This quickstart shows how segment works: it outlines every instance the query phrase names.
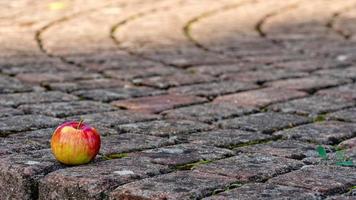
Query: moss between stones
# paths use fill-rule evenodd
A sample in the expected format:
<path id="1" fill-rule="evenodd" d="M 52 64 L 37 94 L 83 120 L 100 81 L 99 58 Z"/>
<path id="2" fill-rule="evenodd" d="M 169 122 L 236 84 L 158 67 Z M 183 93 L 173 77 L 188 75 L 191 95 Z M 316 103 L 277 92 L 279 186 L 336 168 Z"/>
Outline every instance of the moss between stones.
<path id="1" fill-rule="evenodd" d="M 174 168 L 177 170 L 191 170 L 197 167 L 198 166 L 205 164 L 211 163 L 213 161 L 211 160 L 199 160 L 199 161 L 191 163 L 180 165 L 176 165 Z"/>
<path id="2" fill-rule="evenodd" d="M 106 160 L 117 159 L 128 157 L 128 154 L 126 153 L 114 153 L 116 154 L 104 155 L 103 156 Z"/>
<path id="3" fill-rule="evenodd" d="M 223 192 L 227 192 L 228 191 L 242 186 L 243 185 L 239 182 L 234 182 L 236 183 L 233 183 L 229 185 L 224 188 L 215 189 L 211 194 L 211 195 L 215 195 Z"/>
<path id="4" fill-rule="evenodd" d="M 321 115 L 317 115 L 313 120 L 313 122 L 322 122 L 326 120 L 326 115 L 324 114 L 319 114 Z"/>
<path id="5" fill-rule="evenodd" d="M 259 144 L 264 144 L 270 142 L 281 140 L 282 137 L 280 136 L 275 136 L 277 137 L 273 137 L 268 139 L 254 140 L 247 142 L 234 145 L 230 145 L 226 147 L 223 148 L 227 148 L 231 150 L 234 149 L 238 148 L 243 147 Z"/>

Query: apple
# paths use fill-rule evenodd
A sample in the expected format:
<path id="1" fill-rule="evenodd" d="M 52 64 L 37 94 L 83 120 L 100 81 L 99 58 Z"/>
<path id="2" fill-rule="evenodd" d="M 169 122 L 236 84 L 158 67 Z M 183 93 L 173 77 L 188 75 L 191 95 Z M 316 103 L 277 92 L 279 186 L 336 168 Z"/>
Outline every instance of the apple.
<path id="1" fill-rule="evenodd" d="M 51 148 L 52 152 L 57 160 L 62 163 L 68 165 L 76 165 L 85 164 L 93 160 L 99 151 L 101 142 L 99 133 L 96 129 L 85 124 L 81 122 L 71 121 L 73 122 L 67 122 L 57 127 L 51 138 Z"/>

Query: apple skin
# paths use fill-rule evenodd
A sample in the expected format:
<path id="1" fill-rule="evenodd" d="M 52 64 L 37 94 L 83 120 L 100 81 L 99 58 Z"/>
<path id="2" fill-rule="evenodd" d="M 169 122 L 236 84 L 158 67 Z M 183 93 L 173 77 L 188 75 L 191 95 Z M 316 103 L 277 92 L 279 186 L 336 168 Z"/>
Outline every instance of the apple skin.
<path id="1" fill-rule="evenodd" d="M 51 148 L 52 152 L 57 160 L 63 164 L 68 165 L 76 165 L 85 164 L 93 160 L 99 151 L 101 142 L 99 133 L 96 129 L 85 124 L 78 122 L 75 121 L 71 122 L 67 122 L 57 127 L 51 139 Z"/>

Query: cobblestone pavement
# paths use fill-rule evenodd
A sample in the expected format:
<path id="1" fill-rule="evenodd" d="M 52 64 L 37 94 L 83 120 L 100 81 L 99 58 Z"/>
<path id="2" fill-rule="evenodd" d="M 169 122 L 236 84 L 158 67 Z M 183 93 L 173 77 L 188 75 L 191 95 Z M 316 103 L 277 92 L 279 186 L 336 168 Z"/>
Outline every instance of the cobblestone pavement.
<path id="1" fill-rule="evenodd" d="M 213 200 L 244 199 L 356 199 L 356 0 L 104 0 L 65 0 L 61 1 L 5 0 L 0 3 L 0 199 L 117 199 L 130 200 L 206 199 Z M 55 127 L 62 122 L 81 119 L 98 128 L 102 136 L 102 147 L 95 161 L 86 165 L 70 167 L 59 164 L 51 154 L 49 141 Z M 324 161 L 315 150 L 319 144 L 327 150 L 329 158 Z M 342 166 L 343 157 L 353 160 L 354 166 Z"/>

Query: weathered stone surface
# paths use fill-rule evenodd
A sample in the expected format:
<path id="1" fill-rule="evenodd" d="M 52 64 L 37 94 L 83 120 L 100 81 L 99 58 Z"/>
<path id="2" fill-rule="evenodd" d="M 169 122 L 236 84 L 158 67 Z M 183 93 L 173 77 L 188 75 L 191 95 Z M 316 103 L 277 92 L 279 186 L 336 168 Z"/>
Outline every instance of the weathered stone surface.
<path id="1" fill-rule="evenodd" d="M 176 144 L 178 145 L 169 146 L 156 149 L 152 149 L 139 152 L 131 154 L 139 159 L 142 157 L 147 157 L 151 159 L 153 163 L 155 163 L 174 166 L 178 166 L 203 160 L 211 160 L 220 159 L 229 156 L 233 155 L 233 151 L 226 149 L 203 145 L 193 144 Z"/>
<path id="2" fill-rule="evenodd" d="M 123 51 L 114 51 L 111 49 L 107 49 L 99 52 L 91 53 L 91 57 L 85 56 L 73 56 L 73 58 L 84 65 L 87 70 L 105 73 L 106 76 L 120 77 L 118 76 L 126 77 L 130 76 L 134 70 L 138 71 L 141 70 L 141 75 L 143 71 L 149 71 L 158 72 L 170 67 L 163 66 L 159 63 L 150 61 L 146 59 L 140 58 L 136 56 L 132 56 L 127 53 Z M 107 19 L 103 19 L 104 15 L 109 16 L 105 12 L 111 8 L 91 14 L 97 15 L 91 17 L 100 18 L 103 20 L 109 20 Z M 91 28 L 95 28 L 92 23 L 86 21 Z M 86 17 L 76 19 L 80 21 Z M 107 25 L 101 24 L 101 26 L 109 27 Z M 102 31 L 101 34 L 104 35 L 106 31 Z M 127 70 L 125 74 L 123 70 Z M 69 28 L 74 28 L 72 27 L 66 26 Z M 87 40 L 90 38 L 84 38 Z M 106 41 L 108 43 L 108 37 Z M 117 9 L 118 7 L 113 8 Z M 85 47 L 88 48 L 88 46 Z"/>
<path id="3" fill-rule="evenodd" d="M 119 186 L 133 181 L 168 172 L 168 168 L 164 166 L 150 163 L 147 159 L 141 159 L 123 158 L 121 159 L 116 159 L 99 162 L 87 165 L 61 169 L 51 173 L 41 180 L 39 186 L 39 199 L 100 199 L 107 198 L 109 191 L 114 189 Z"/>
<path id="4" fill-rule="evenodd" d="M 252 62 L 256 64 L 262 65 L 278 63 L 290 62 L 295 61 L 299 61 L 302 59 L 307 59 L 311 57 L 309 55 L 305 55 L 303 56 L 296 54 L 292 54 L 294 55 L 279 52 L 277 53 L 271 54 L 266 54 L 262 55 L 262 54 L 245 56 L 244 55 L 243 60 L 247 62 Z"/>
<path id="5" fill-rule="evenodd" d="M 227 94 L 234 93 L 241 91 L 258 88 L 258 86 L 254 84 L 250 83 L 245 83 L 234 81 L 225 81 L 221 82 L 218 82 L 204 83 L 185 86 L 177 87 L 169 89 L 168 93 L 195 95 L 207 97 L 215 97 L 215 96 Z"/>
<path id="6" fill-rule="evenodd" d="M 39 115 L 20 115 L 18 116 L 13 116 L 4 118 L 0 118 L 0 136 L 4 136 L 18 132 L 34 130 L 44 128 L 53 127 L 59 124 L 59 123 L 63 121 L 56 118 Z"/>
<path id="7" fill-rule="evenodd" d="M 29 105 L 22 105 L 18 107 L 26 113 L 37 114 L 41 114 L 56 117 L 61 117 L 59 118 L 75 115 L 94 113 L 99 112 L 112 111 L 116 109 L 116 108 L 108 104 L 105 104 L 93 101 L 74 101 L 70 102 L 63 102 L 49 103 L 45 103 Z"/>
<path id="8" fill-rule="evenodd" d="M 166 95 L 150 97 L 144 97 L 128 100 L 121 100 L 112 102 L 113 105 L 124 108 L 139 112 L 150 113 L 158 113 L 163 111 L 181 106 L 188 105 L 205 102 L 206 100 L 203 98 L 192 96 L 186 96 L 176 95 L 170 94 L 172 95 Z"/>
<path id="9" fill-rule="evenodd" d="M 304 166 L 302 162 L 290 159 L 278 157 L 262 154 L 240 154 L 237 156 L 231 157 L 203 165 L 198 166 L 196 170 L 200 172 L 212 174 L 217 174 L 229 177 L 234 179 L 239 182 L 256 182 L 263 181 L 278 175 L 290 172 L 290 171 L 298 169 Z"/>
<path id="10" fill-rule="evenodd" d="M 284 199 L 307 200 L 318 200 L 322 198 L 320 195 L 315 192 L 309 191 L 302 188 L 271 184 L 253 183 L 251 184 L 247 184 L 237 188 L 217 194 L 207 198 L 204 198 L 204 200 L 222 200 L 245 199 L 268 200 L 273 199 L 280 200 Z"/>
<path id="11" fill-rule="evenodd" d="M 332 60 L 323 58 L 316 59 L 318 58 L 313 57 L 313 58 L 294 60 L 287 61 L 275 63 L 272 65 L 276 68 L 280 68 L 289 70 L 294 71 L 298 71 L 309 72 L 314 71 L 320 69 L 326 69 L 334 67 L 340 67 L 347 66 L 350 64 L 343 62 L 336 62 Z"/>
<path id="12" fill-rule="evenodd" d="M 101 136 L 106 136 L 117 135 L 118 133 L 118 131 L 113 128 L 108 128 L 107 126 L 99 125 L 101 124 L 95 125 L 94 123 L 92 124 L 91 122 L 90 126 L 92 126 L 98 131 Z M 86 123 L 85 121 L 84 123 Z"/>
<path id="13" fill-rule="evenodd" d="M 255 131 L 269 134 L 270 133 L 286 128 L 290 128 L 299 125 L 311 122 L 311 119 L 301 116 L 288 114 L 284 114 L 272 112 L 267 112 L 265 113 L 258 113 L 246 116 L 235 118 L 223 120 L 217 123 L 219 126 L 225 128 L 233 128 L 245 130 L 250 131 Z"/>
<path id="14" fill-rule="evenodd" d="M 122 133 L 134 133 L 146 135 L 163 136 L 177 136 L 181 137 L 181 135 L 186 135 L 194 132 L 205 131 L 213 128 L 206 124 L 199 122 L 187 120 L 160 120 L 158 121 L 152 121 L 135 123 L 129 124 L 125 124 L 117 126 L 117 130 Z"/>
<path id="15" fill-rule="evenodd" d="M 0 183 L 0 194 L 3 199 L 36 199 L 38 194 L 37 195 L 38 180 L 50 172 L 64 167 L 58 163 L 52 155 L 49 149 L 44 150 L 36 151 L 29 152 L 25 154 L 17 154 L 5 155 L 0 157 L 0 176 L 1 174 Z"/>
<path id="16" fill-rule="evenodd" d="M 65 92 L 72 92 L 78 90 L 99 89 L 108 88 L 123 87 L 126 85 L 123 81 L 115 79 L 94 79 L 92 80 L 80 80 L 73 82 L 63 82 L 49 83 L 48 82 L 47 87 L 53 90 L 59 90 Z"/>
<path id="17" fill-rule="evenodd" d="M 354 193 L 350 194 L 351 195 L 347 194 L 349 196 L 343 195 L 341 195 L 331 196 L 325 199 L 328 200 L 353 200 L 355 197 L 355 193 L 354 195 L 355 191 Z"/>
<path id="18" fill-rule="evenodd" d="M 351 101 L 356 99 L 356 84 L 349 84 L 343 86 L 332 88 L 318 91 L 317 94 L 320 95 L 330 96 L 332 99 L 332 97 L 341 98 L 339 97 L 344 98 Z"/>
<path id="19" fill-rule="evenodd" d="M 149 96 L 160 95 L 165 93 L 165 91 L 157 90 L 151 88 L 145 87 L 129 87 L 125 88 L 104 89 L 86 90 L 79 90 L 72 93 L 82 98 L 92 100 L 106 102 L 110 102 L 110 101 L 126 99 L 140 97 L 145 96 Z"/>
<path id="20" fill-rule="evenodd" d="M 0 75 L 0 93 L 6 93 L 23 92 L 28 92 L 34 90 L 29 86 L 25 85 L 16 79 L 5 76 Z"/>
<path id="21" fill-rule="evenodd" d="M 343 68 L 337 69 L 327 69 L 314 72 L 317 74 L 328 75 L 343 78 L 349 78 L 355 80 L 356 78 L 356 67 L 352 66 L 354 67 Z"/>
<path id="22" fill-rule="evenodd" d="M 354 124 L 342 122 L 332 121 L 325 121 L 325 122 L 310 124 L 300 126 L 290 129 L 281 131 L 274 133 L 274 135 L 281 136 L 285 138 L 289 138 L 298 140 L 303 141 L 324 144 L 336 144 L 346 139 L 356 136 L 356 125 Z"/>
<path id="23" fill-rule="evenodd" d="M 339 120 L 350 122 L 356 122 L 356 108 L 352 108 L 348 109 L 342 110 L 332 113 L 328 114 L 327 117 L 328 118 Z"/>
<path id="24" fill-rule="evenodd" d="M 314 116 L 312 115 L 322 114 L 328 112 L 334 111 L 348 107 L 353 106 L 355 103 L 351 101 L 348 101 L 344 99 L 335 97 L 317 96 L 310 96 L 312 97 L 307 97 L 305 98 L 292 100 L 284 103 L 280 103 L 273 105 L 272 105 L 268 108 L 274 111 L 279 111 L 287 113 L 294 113 Z"/>
<path id="25" fill-rule="evenodd" d="M 142 68 L 142 65 L 138 67 L 129 68 L 125 68 L 114 70 L 105 70 L 104 73 L 106 75 L 113 78 L 125 80 L 130 80 L 138 78 L 148 77 L 157 76 L 163 76 L 170 75 L 175 73 L 179 73 L 179 71 L 178 70 L 171 67 L 165 66 L 160 66 L 148 67 Z"/>
<path id="26" fill-rule="evenodd" d="M 151 178 L 145 179 L 132 183 L 127 184 L 119 187 L 110 194 L 110 199 L 145 199 L 149 200 L 160 199 L 198 199 L 212 193 L 215 189 L 224 187 L 234 182 L 234 180 L 230 178 L 223 176 L 212 174 L 207 174 L 199 172 L 193 171 L 179 171 L 176 172 Z"/>
<path id="27" fill-rule="evenodd" d="M 14 153 L 29 153 L 27 152 L 43 149 L 50 148 L 50 140 L 55 128 L 46 128 L 48 129 L 43 129 L 32 131 L 28 131 L 22 132 L 15 134 L 2 138 L 0 138 L 0 156 L 2 155 Z"/>
<path id="28" fill-rule="evenodd" d="M 126 124 L 138 122 L 154 120 L 159 118 L 159 116 L 157 115 L 140 113 L 132 112 L 125 110 L 114 110 L 116 111 L 105 112 L 92 114 L 88 114 L 72 116 L 67 118 L 67 120 L 77 120 L 83 119 L 86 123 L 91 124 L 96 126 L 113 127 L 114 127 L 121 124 Z"/>
<path id="29" fill-rule="evenodd" d="M 222 75 L 221 78 L 245 82 L 248 82 L 263 83 L 267 81 L 271 81 L 280 79 L 291 78 L 295 78 L 302 77 L 307 75 L 307 73 L 303 72 L 299 72 L 276 69 L 270 69 L 266 67 L 266 69 L 259 69 L 256 71 L 252 71 L 236 73 L 231 73 Z"/>
<path id="30" fill-rule="evenodd" d="M 352 161 L 353 165 L 352 167 L 355 168 L 356 164 L 355 166 L 356 154 L 356 148 L 354 148 L 354 146 L 353 147 L 353 148 L 344 149 L 342 152 L 344 153 L 344 156 L 345 160 L 350 161 Z M 336 162 L 340 162 L 341 161 L 339 155 L 338 156 L 336 152 L 335 155 L 332 156 L 336 156 L 335 157 L 334 161 L 337 161 L 333 163 L 333 164 L 337 164 Z M 350 143 L 353 142 L 353 143 L 348 145 L 354 145 L 355 141 L 353 139 L 353 141 L 349 141 Z"/>
<path id="31" fill-rule="evenodd" d="M 218 130 L 206 132 L 196 133 L 191 134 L 187 139 L 190 143 L 196 144 L 211 145 L 219 147 L 223 147 L 231 149 L 232 148 L 249 144 L 257 143 L 272 139 L 277 138 L 270 135 L 269 135 L 258 133 L 244 131 L 232 129 L 231 130 L 227 129 L 223 129 L 225 130 Z"/>
<path id="32" fill-rule="evenodd" d="M 206 122 L 210 122 L 219 120 L 227 118 L 240 116 L 246 114 L 252 113 L 258 111 L 253 108 L 247 108 L 239 107 L 233 104 L 227 103 L 208 103 L 206 104 L 196 105 L 179 108 L 162 112 L 161 114 L 166 118 L 177 119 L 188 119 L 201 121 Z"/>
<path id="33" fill-rule="evenodd" d="M 44 83 L 44 84 L 52 82 L 61 82 L 78 80 L 89 79 L 101 78 L 102 77 L 98 74 L 81 71 L 77 71 L 76 73 L 69 72 L 51 73 L 29 73 L 19 74 L 15 77 L 22 81 L 28 83 L 37 84 Z"/>
<path id="34" fill-rule="evenodd" d="M 346 192 L 347 189 L 354 185 L 356 178 L 355 174 L 356 170 L 353 168 L 340 167 L 332 166 L 306 166 L 302 168 L 302 169 L 270 179 L 268 182 L 276 184 L 290 186 L 303 188 L 321 193 L 322 194 L 329 194 Z"/>
<path id="35" fill-rule="evenodd" d="M 141 85 L 154 87 L 163 89 L 166 88 L 191 84 L 195 84 L 200 83 L 213 81 L 216 78 L 210 77 L 212 76 L 204 75 L 187 73 L 183 74 L 184 73 L 176 73 L 176 74 L 165 76 L 150 77 L 146 78 L 138 79 L 134 79 L 133 82 L 138 85 Z"/>
<path id="36" fill-rule="evenodd" d="M 15 59 L 13 63 L 9 63 L 6 67 L 2 68 L 3 73 L 14 75 L 22 73 L 36 73 L 40 72 L 42 73 L 46 72 L 50 72 L 71 71 L 76 69 L 76 68 L 68 64 L 61 62 L 60 61 L 55 59 L 47 58 L 44 56 L 40 58 L 42 59 L 35 58 L 29 59 Z"/>
<path id="37" fill-rule="evenodd" d="M 344 84 L 351 81 L 347 79 L 341 79 L 330 77 L 313 76 L 309 76 L 309 77 L 300 78 L 283 80 L 276 81 L 266 84 L 267 85 L 273 87 L 281 88 L 285 88 L 294 90 L 313 91 L 328 87 Z"/>
<path id="38" fill-rule="evenodd" d="M 214 100 L 214 102 L 224 102 L 233 103 L 237 105 L 237 106 L 246 107 L 263 107 L 273 103 L 281 102 L 282 101 L 286 101 L 290 99 L 306 96 L 306 93 L 282 88 L 264 88 L 266 89 L 261 89 L 257 90 L 242 92 L 235 94 L 227 95 L 219 97 Z"/>
<path id="39" fill-rule="evenodd" d="M 356 148 L 356 137 L 349 139 L 344 141 L 339 144 L 338 145 L 339 148 L 344 149 L 349 149 Z"/>
<path id="40" fill-rule="evenodd" d="M 127 134 L 111 135 L 110 135 L 106 137 L 102 137 L 101 140 L 101 147 L 100 152 L 103 154 L 107 155 L 120 153 L 127 152 L 137 151 L 145 149 L 157 148 L 163 146 L 172 145 L 176 143 L 175 139 L 173 138 L 163 138 L 154 136 L 137 134 L 131 133 L 125 133 Z"/>
<path id="41" fill-rule="evenodd" d="M 234 73 L 242 71 L 252 70 L 256 68 L 257 66 L 253 64 L 239 63 L 232 63 L 230 64 L 225 64 L 211 65 L 207 65 L 193 66 L 187 69 L 188 72 L 195 73 L 207 74 L 209 75 L 216 76 L 224 74 Z"/>
<path id="42" fill-rule="evenodd" d="M 13 106 L 18 106 L 24 104 L 44 103 L 55 102 L 60 102 L 73 101 L 78 100 L 78 97 L 68 94 L 60 92 L 54 91 L 51 91 L 47 92 L 42 92 L 22 93 L 8 94 L 0 95 L 0 105 Z"/>
<path id="43" fill-rule="evenodd" d="M 5 117 L 7 117 L 15 115 L 19 115 L 24 114 L 23 111 L 9 107 L 4 107 L 0 106 L 0 118 Z"/>
<path id="44" fill-rule="evenodd" d="M 260 144 L 259 144 L 237 148 L 236 151 L 240 152 L 255 153 L 261 153 L 270 155 L 274 156 L 283 157 L 294 159 L 301 160 L 307 157 L 317 157 L 318 155 L 317 151 L 316 150 L 316 145 L 307 143 L 305 143 L 293 140 L 287 140 L 285 141 L 276 141 Z"/>

